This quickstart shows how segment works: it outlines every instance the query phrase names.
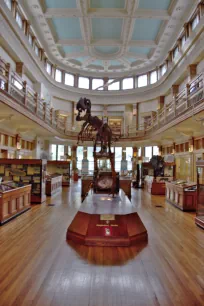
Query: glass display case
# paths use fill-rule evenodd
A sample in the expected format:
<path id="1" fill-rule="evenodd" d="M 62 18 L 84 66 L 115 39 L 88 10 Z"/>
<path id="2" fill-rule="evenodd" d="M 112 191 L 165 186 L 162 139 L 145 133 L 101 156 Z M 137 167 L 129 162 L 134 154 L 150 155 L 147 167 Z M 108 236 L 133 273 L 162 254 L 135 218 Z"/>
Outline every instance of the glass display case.
<path id="1" fill-rule="evenodd" d="M 197 174 L 197 198 L 196 215 L 195 222 L 196 224 L 204 229 L 204 160 L 201 160 L 196 162 Z"/>
<path id="2" fill-rule="evenodd" d="M 31 203 L 40 203 L 44 202 L 46 198 L 45 193 L 45 184 L 46 166 L 47 162 L 46 160 L 30 159 L 0 159 L 0 175 L 4 182 L 9 182 L 13 181 L 13 187 L 19 187 L 26 186 L 30 184 L 32 185 L 31 192 Z"/>
<path id="3" fill-rule="evenodd" d="M 176 181 L 166 182 L 166 200 L 173 205 L 180 209 L 184 211 L 196 211 L 197 193 L 197 187 L 196 182 L 188 182 L 184 180 L 178 180 Z"/>
<path id="4" fill-rule="evenodd" d="M 70 161 L 48 161 L 47 164 L 47 173 L 53 175 L 53 174 L 62 175 L 62 186 L 69 186 L 70 184 L 70 179 L 71 175 L 70 170 Z"/>

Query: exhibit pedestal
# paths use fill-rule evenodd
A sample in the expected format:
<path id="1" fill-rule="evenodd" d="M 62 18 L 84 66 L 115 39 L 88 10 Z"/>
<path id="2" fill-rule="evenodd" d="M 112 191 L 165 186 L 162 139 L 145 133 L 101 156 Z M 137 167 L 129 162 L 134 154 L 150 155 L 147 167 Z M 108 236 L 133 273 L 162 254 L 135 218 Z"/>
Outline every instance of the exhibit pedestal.
<path id="1" fill-rule="evenodd" d="M 83 203 L 79 211 L 74 218 L 67 231 L 67 240 L 71 240 L 82 245 L 93 246 L 128 246 L 135 245 L 142 242 L 147 242 L 148 238 L 147 231 L 134 207 L 122 190 L 119 195 L 114 198 L 107 195 L 102 195 L 96 194 L 88 196 Z"/>

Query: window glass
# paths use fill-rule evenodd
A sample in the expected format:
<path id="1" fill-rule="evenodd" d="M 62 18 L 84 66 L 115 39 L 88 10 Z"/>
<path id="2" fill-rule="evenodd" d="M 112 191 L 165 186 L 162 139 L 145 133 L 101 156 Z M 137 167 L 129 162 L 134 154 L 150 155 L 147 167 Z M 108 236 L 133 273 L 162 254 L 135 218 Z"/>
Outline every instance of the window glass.
<path id="1" fill-rule="evenodd" d="M 152 157 L 152 148 L 150 145 L 149 147 L 145 147 L 145 157 L 149 159 L 149 161 Z"/>
<path id="2" fill-rule="evenodd" d="M 92 82 L 92 89 L 94 90 L 99 87 L 104 85 L 104 80 L 102 79 L 93 79 Z M 99 88 L 98 90 L 102 90 L 105 88 L 101 87 L 103 88 Z"/>
<path id="3" fill-rule="evenodd" d="M 37 56 L 39 56 L 39 49 L 37 45 L 35 45 L 34 50 Z"/>
<path id="4" fill-rule="evenodd" d="M 200 16 L 196 15 L 192 22 L 192 30 L 194 30 L 198 24 L 199 22 L 199 17 Z"/>
<path id="5" fill-rule="evenodd" d="M 115 147 L 115 170 L 119 172 L 120 172 L 121 168 L 122 152 L 122 147 Z"/>
<path id="6" fill-rule="evenodd" d="M 132 170 L 132 162 L 133 152 L 133 148 L 131 147 L 126 147 L 126 153 L 127 167 L 128 170 Z"/>
<path id="7" fill-rule="evenodd" d="M 22 90 L 23 87 L 22 84 L 21 84 L 16 80 L 13 81 L 14 86 L 18 88 L 20 90 Z"/>
<path id="8" fill-rule="evenodd" d="M 11 9 L 11 0 L 4 0 L 5 3 L 9 9 L 10 11 Z"/>
<path id="9" fill-rule="evenodd" d="M 138 87 L 148 86 L 147 85 L 147 74 L 143 75 L 138 76 Z"/>
<path id="10" fill-rule="evenodd" d="M 48 61 L 46 64 L 46 70 L 48 74 L 51 74 L 51 65 Z"/>
<path id="11" fill-rule="evenodd" d="M 141 157 L 141 146 L 138 150 L 138 157 Z"/>
<path id="12" fill-rule="evenodd" d="M 51 160 L 56 160 L 57 158 L 57 145 L 53 144 L 51 146 Z"/>
<path id="13" fill-rule="evenodd" d="M 58 82 L 62 82 L 62 71 L 58 69 L 56 69 L 55 76 L 55 80 Z"/>
<path id="14" fill-rule="evenodd" d="M 89 89 L 89 78 L 83 77 L 79 77 L 78 82 L 78 87 L 80 88 Z"/>
<path id="15" fill-rule="evenodd" d="M 178 55 L 179 51 L 178 45 L 174 50 L 173 53 L 173 57 L 176 57 Z"/>
<path id="16" fill-rule="evenodd" d="M 68 154 L 70 157 L 72 153 L 71 152 L 71 146 L 68 146 Z"/>
<path id="17" fill-rule="evenodd" d="M 78 146 L 77 149 L 76 153 L 77 161 L 77 167 L 80 171 L 82 169 L 82 165 L 83 155 L 83 146 Z"/>
<path id="18" fill-rule="evenodd" d="M 152 71 L 150 74 L 150 84 L 153 84 L 157 82 L 157 71 Z"/>
<path id="19" fill-rule="evenodd" d="M 31 34 L 29 32 L 28 39 L 28 40 L 31 46 L 33 43 L 33 39 Z"/>
<path id="20" fill-rule="evenodd" d="M 58 149 L 57 156 L 58 154 L 57 159 L 58 160 L 64 160 L 64 145 L 58 145 Z"/>
<path id="21" fill-rule="evenodd" d="M 70 86 L 74 86 L 74 75 L 67 73 L 65 73 L 65 84 Z"/>
<path id="22" fill-rule="evenodd" d="M 122 89 L 126 90 L 127 89 L 133 89 L 133 78 L 125 78 L 124 80 L 123 78 L 122 85 Z"/>
<path id="23" fill-rule="evenodd" d="M 89 162 L 89 173 L 91 173 L 91 175 L 94 171 L 94 162 L 93 151 L 93 147 L 88 147 L 87 150 L 87 158 Z"/>
<path id="24" fill-rule="evenodd" d="M 119 90 L 120 89 L 120 85 L 119 81 L 113 83 L 109 85 L 108 86 L 108 90 Z M 115 80 L 113 79 L 109 79 L 108 83 L 110 83 Z"/>
<path id="25" fill-rule="evenodd" d="M 161 74 L 162 76 L 166 73 L 167 69 L 167 65 L 166 64 L 162 66 L 161 69 Z"/>
<path id="26" fill-rule="evenodd" d="M 20 12 L 16 12 L 16 21 L 20 28 L 24 27 L 23 26 L 23 24 L 22 19 L 19 13 Z"/>
<path id="27" fill-rule="evenodd" d="M 153 155 L 159 155 L 159 150 L 158 146 L 153 146 Z"/>
<path id="28" fill-rule="evenodd" d="M 186 38 L 184 34 L 181 39 L 181 43 L 182 47 L 183 47 L 186 41 Z"/>

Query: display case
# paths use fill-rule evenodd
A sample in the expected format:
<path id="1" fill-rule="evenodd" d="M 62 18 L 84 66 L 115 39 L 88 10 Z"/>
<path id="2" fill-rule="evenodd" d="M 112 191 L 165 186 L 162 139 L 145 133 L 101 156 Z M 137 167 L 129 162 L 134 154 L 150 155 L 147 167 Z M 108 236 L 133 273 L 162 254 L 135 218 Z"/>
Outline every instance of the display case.
<path id="1" fill-rule="evenodd" d="M 81 182 L 81 197 L 84 198 L 85 198 L 85 197 L 88 193 L 92 186 L 93 182 L 93 175 L 84 175 L 83 177 L 82 175 Z"/>
<path id="2" fill-rule="evenodd" d="M 38 159 L 0 159 L 0 177 L 2 177 L 4 181 L 13 181 L 19 185 L 24 186 L 30 184 L 32 185 L 31 192 L 31 203 L 41 203 L 46 200 L 45 189 L 45 183 L 46 169 L 47 161 Z"/>
<path id="3" fill-rule="evenodd" d="M 12 182 L 6 182 L 8 183 L 4 183 L 0 184 L 0 225 L 1 225 L 16 217 L 31 208 L 30 200 L 31 198 L 31 185 L 22 186 L 20 187 L 16 184 Z"/>
<path id="4" fill-rule="evenodd" d="M 122 189 L 126 195 L 127 195 L 130 200 L 131 198 L 131 189 L 132 181 L 131 177 L 125 176 L 120 176 L 119 181 L 119 185 L 121 190 Z"/>
<path id="5" fill-rule="evenodd" d="M 196 162 L 197 174 L 197 198 L 196 215 L 195 222 L 196 224 L 204 229 L 204 160 L 200 160 Z"/>
<path id="6" fill-rule="evenodd" d="M 70 179 L 71 175 L 70 170 L 70 161 L 48 161 L 47 164 L 47 172 L 50 174 L 55 174 L 62 175 L 62 186 L 70 186 Z"/>
<path id="7" fill-rule="evenodd" d="M 154 177 L 154 171 L 152 167 L 151 163 L 142 163 L 144 182 L 144 189 L 153 195 L 165 195 L 166 191 L 166 186 L 165 181 L 169 182 L 173 181 L 173 180 L 175 176 L 175 163 L 171 163 L 165 162 L 164 165 L 164 170 L 163 172 L 164 176 L 159 176 L 155 178 Z"/>
<path id="8" fill-rule="evenodd" d="M 150 176 L 146 176 L 144 182 L 144 189 L 148 192 L 153 195 L 165 195 L 166 191 L 166 182 L 174 180 L 173 179 L 173 177 L 156 177 L 156 180 L 154 177 Z"/>
<path id="9" fill-rule="evenodd" d="M 171 181 L 173 177 L 174 180 L 176 173 L 176 164 L 174 163 L 165 162 L 164 165 L 164 177 L 169 178 L 170 178 Z"/>
<path id="10" fill-rule="evenodd" d="M 46 179 L 46 195 L 48 196 L 52 196 L 62 191 L 62 175 L 54 174 L 53 175 L 47 176 Z"/>
<path id="11" fill-rule="evenodd" d="M 184 211 L 194 211 L 196 210 L 197 196 L 197 184 L 193 182 L 188 182 L 181 180 L 177 180 L 179 181 L 166 182 L 166 200 L 178 208 Z"/>

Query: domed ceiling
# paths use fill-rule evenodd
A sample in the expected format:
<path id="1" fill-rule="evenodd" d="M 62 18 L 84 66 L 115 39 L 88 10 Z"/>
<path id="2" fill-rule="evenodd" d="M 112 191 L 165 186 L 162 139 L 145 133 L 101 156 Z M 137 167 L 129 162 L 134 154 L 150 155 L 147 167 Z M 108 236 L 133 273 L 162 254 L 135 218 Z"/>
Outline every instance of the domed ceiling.
<path id="1" fill-rule="evenodd" d="M 181 17 L 188 5 L 190 0 L 98 0 L 31 0 L 29 4 L 33 14 L 40 24 L 41 33 L 45 40 L 53 56 L 64 65 L 79 69 L 80 73 L 84 71 L 111 72 L 133 71 L 138 68 L 147 67 L 157 61 L 162 56 L 168 52 L 166 49 L 170 37 L 178 35 L 175 31 L 175 26 L 181 23 Z M 39 14 L 39 7 L 42 14 Z"/>

